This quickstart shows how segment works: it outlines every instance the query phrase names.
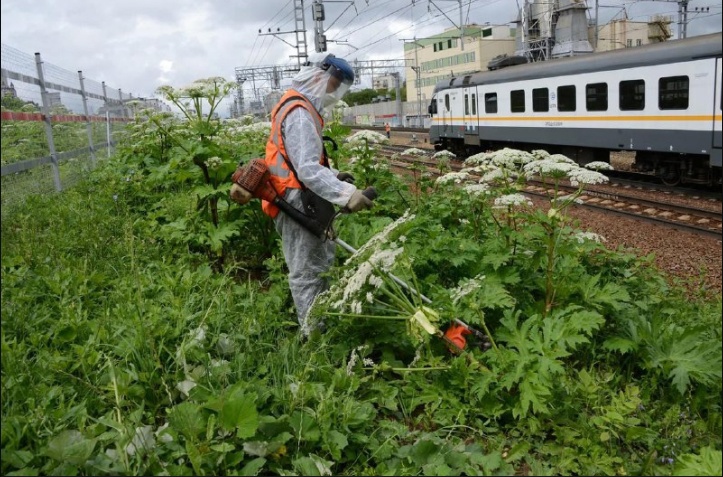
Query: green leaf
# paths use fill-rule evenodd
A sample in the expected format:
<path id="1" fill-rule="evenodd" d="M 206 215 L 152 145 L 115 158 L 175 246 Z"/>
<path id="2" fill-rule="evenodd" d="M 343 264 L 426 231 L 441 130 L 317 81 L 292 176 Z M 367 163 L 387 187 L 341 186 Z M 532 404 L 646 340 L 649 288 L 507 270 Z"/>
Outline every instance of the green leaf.
<path id="1" fill-rule="evenodd" d="M 202 457 L 199 449 L 195 446 L 191 440 L 187 440 L 185 446 L 187 454 L 192 465 L 196 475 L 203 475 L 202 466 Z"/>
<path id="2" fill-rule="evenodd" d="M 307 476 L 329 476 L 333 474 L 331 468 L 334 462 L 327 461 L 316 455 L 312 454 L 308 457 L 304 457 L 294 460 L 292 463 L 295 469 L 300 472 L 300 475 Z"/>
<path id="3" fill-rule="evenodd" d="M 218 227 L 214 227 L 210 222 L 207 226 L 207 240 L 211 250 L 218 253 L 222 250 L 225 243 L 232 237 L 239 235 L 240 231 L 237 225 L 232 223 L 221 223 Z"/>
<path id="4" fill-rule="evenodd" d="M 615 311 L 619 311 L 625 304 L 630 303 L 631 298 L 627 290 L 618 284 L 613 282 L 608 282 L 601 286 L 600 283 L 601 275 L 580 277 L 576 283 L 582 294 L 582 302 L 592 306 L 599 310 L 608 307 Z"/>
<path id="5" fill-rule="evenodd" d="M 316 442 L 320 439 L 321 435 L 319 426 L 314 417 L 306 412 L 300 411 L 295 411 L 291 418 L 290 423 L 296 434 L 298 439 L 310 442 Z"/>
<path id="6" fill-rule="evenodd" d="M 259 471 L 263 468 L 267 461 L 264 457 L 257 457 L 244 465 L 239 474 L 243 476 L 253 476 L 258 475 Z"/>
<path id="7" fill-rule="evenodd" d="M 417 442 L 410 451 L 410 457 L 416 465 L 421 466 L 432 463 L 435 456 L 440 457 L 440 449 L 439 445 L 427 439 L 424 439 Z"/>
<path id="8" fill-rule="evenodd" d="M 191 440 L 195 441 L 206 429 L 206 420 L 200 406 L 191 402 L 184 402 L 172 408 L 169 414 L 169 423 L 173 428 Z"/>
<path id="9" fill-rule="evenodd" d="M 95 439 L 86 439 L 81 432 L 76 430 L 65 430 L 51 439 L 46 450 L 46 455 L 51 458 L 61 462 L 79 466 L 84 464 L 88 459 L 92 453 L 96 443 Z"/>
<path id="10" fill-rule="evenodd" d="M 20 450 L 9 450 L 3 449 L 1 456 L 2 462 L 7 463 L 18 469 L 22 468 L 28 465 L 34 458 L 34 454 L 28 451 Z"/>
<path id="11" fill-rule="evenodd" d="M 335 430 L 331 430 L 324 436 L 324 440 L 326 447 L 329 451 L 333 458 L 338 461 L 341 460 L 342 453 L 341 455 L 342 450 L 348 446 L 348 441 L 347 437 L 343 434 Z"/>
<path id="12" fill-rule="evenodd" d="M 259 425 L 259 418 L 255 403 L 255 396 L 251 395 L 245 393 L 243 387 L 233 387 L 225 398 L 219 414 L 219 422 L 222 428 L 229 431 L 237 428 L 237 437 L 243 439 L 253 437 L 257 430 Z"/>
<path id="13" fill-rule="evenodd" d="M 610 351 L 616 351 L 622 354 L 625 354 L 636 350 L 638 347 L 636 342 L 630 339 L 622 337 L 612 337 L 604 341 L 603 348 Z"/>
<path id="14" fill-rule="evenodd" d="M 704 385 L 710 385 L 721 379 L 722 351 L 719 340 L 709 338 L 707 330 L 692 328 L 687 329 L 671 324 L 662 330 L 653 341 L 646 341 L 648 351 L 650 355 L 650 365 L 661 369 L 667 373 L 673 384 L 680 394 L 684 394 L 691 381 L 694 380 Z"/>
<path id="15" fill-rule="evenodd" d="M 723 475 L 722 452 L 711 447 L 702 447 L 699 455 L 693 454 L 684 454 L 679 457 L 675 465 L 672 475 L 677 476 L 706 476 Z"/>

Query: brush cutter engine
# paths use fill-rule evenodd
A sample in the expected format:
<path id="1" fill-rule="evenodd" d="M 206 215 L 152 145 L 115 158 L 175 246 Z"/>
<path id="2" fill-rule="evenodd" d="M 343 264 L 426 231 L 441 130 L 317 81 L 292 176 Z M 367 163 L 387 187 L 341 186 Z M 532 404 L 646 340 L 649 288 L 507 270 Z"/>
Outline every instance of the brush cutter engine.
<path id="1" fill-rule="evenodd" d="M 237 168 L 232 177 L 232 182 L 240 187 L 232 187 L 231 196 L 234 201 L 242 205 L 248 203 L 252 198 L 256 198 L 270 202 L 274 202 L 278 195 L 270 181 L 270 173 L 264 159 L 257 158 L 250 161 L 244 165 Z"/>

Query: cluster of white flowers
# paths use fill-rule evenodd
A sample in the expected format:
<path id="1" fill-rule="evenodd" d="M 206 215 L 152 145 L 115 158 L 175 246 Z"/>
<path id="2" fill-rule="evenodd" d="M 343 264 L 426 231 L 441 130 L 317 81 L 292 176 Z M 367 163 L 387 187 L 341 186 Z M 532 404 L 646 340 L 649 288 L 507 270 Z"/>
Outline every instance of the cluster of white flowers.
<path id="1" fill-rule="evenodd" d="M 479 180 L 480 183 L 484 183 L 505 182 L 508 180 L 508 173 L 510 172 L 499 168 L 491 168 L 483 174 L 483 175 Z"/>
<path id="2" fill-rule="evenodd" d="M 614 170 L 613 166 L 610 164 L 606 162 L 598 161 L 594 161 L 589 163 L 584 166 L 585 168 L 598 171 L 603 170 Z"/>
<path id="3" fill-rule="evenodd" d="M 551 154 L 547 159 L 547 160 L 559 163 L 565 163 L 577 166 L 576 162 L 564 155 L 560 154 Z"/>
<path id="4" fill-rule="evenodd" d="M 378 233 L 369 240 L 352 255 L 345 263 L 349 263 L 354 259 L 366 253 L 368 250 L 377 248 L 380 244 L 387 243 L 389 235 L 398 227 L 404 223 L 416 218 L 414 214 L 410 214 L 408 209 L 400 218 L 386 226 L 383 230 Z"/>
<path id="5" fill-rule="evenodd" d="M 469 195 L 476 198 L 485 195 L 489 194 L 490 190 L 488 185 L 483 183 L 476 184 L 468 184 L 464 186 L 464 189 L 467 193 Z"/>
<path id="6" fill-rule="evenodd" d="M 442 151 L 437 152 L 431 156 L 434 159 L 438 159 L 444 157 L 451 158 L 455 158 L 456 156 L 455 154 L 451 152 L 446 150 L 442 150 Z"/>
<path id="7" fill-rule="evenodd" d="M 487 163 L 483 164 L 479 164 L 472 167 L 466 167 L 460 170 L 462 172 L 466 172 L 471 174 L 482 175 L 488 172 L 497 168 Z"/>
<path id="8" fill-rule="evenodd" d="M 335 308 L 341 308 L 343 304 L 355 295 L 367 282 L 373 271 L 373 267 L 372 263 L 368 261 L 364 261 L 353 271 L 352 275 L 345 280 L 345 284 L 342 295 L 342 300 L 334 305 Z"/>
<path id="9" fill-rule="evenodd" d="M 356 365 L 359 359 L 359 354 L 362 353 L 368 349 L 368 345 L 361 345 L 354 349 L 353 349 L 346 367 L 346 371 L 347 375 L 351 376 Z M 364 364 L 367 364 L 366 358 L 363 361 Z M 370 359 L 370 365 L 375 364 Z"/>
<path id="10" fill-rule="evenodd" d="M 535 160 L 535 157 L 531 154 L 524 151 L 507 148 L 493 152 L 488 155 L 488 159 L 492 165 L 509 169 L 515 169 L 520 166 L 531 162 Z"/>
<path id="11" fill-rule="evenodd" d="M 254 124 L 243 125 L 236 128 L 236 132 L 243 133 L 262 133 L 267 135 L 270 134 L 272 124 L 269 122 L 259 122 Z"/>
<path id="12" fill-rule="evenodd" d="M 591 232 L 585 232 L 579 231 L 574 234 L 573 238 L 576 239 L 579 243 L 583 243 L 586 241 L 594 241 L 600 243 L 607 241 L 604 236 Z"/>
<path id="13" fill-rule="evenodd" d="M 403 247 L 396 247 L 394 242 L 389 249 L 385 249 L 378 248 L 374 251 L 368 260 L 364 261 L 352 272 L 344 275 L 337 285 L 339 287 L 344 286 L 339 300 L 331 304 L 332 308 L 339 310 L 343 309 L 345 304 L 349 304 L 351 312 L 357 314 L 361 314 L 362 310 L 362 305 L 361 301 L 357 300 L 357 294 L 363 287 L 367 283 L 376 288 L 382 287 L 383 279 L 373 273 L 376 270 L 386 273 L 390 272 L 394 265 L 397 257 L 404 252 Z M 368 292 L 363 299 L 373 304 L 373 296 Z"/>
<path id="14" fill-rule="evenodd" d="M 546 150 L 540 150 L 535 150 L 531 151 L 531 153 L 535 158 L 537 160 L 542 160 L 546 159 L 551 156 L 550 155 Z"/>
<path id="15" fill-rule="evenodd" d="M 568 201 L 572 201 L 577 204 L 584 204 L 584 201 L 578 197 L 577 198 L 577 194 L 570 194 L 566 195 L 560 196 L 554 198 L 550 201 L 556 204 L 558 204 L 563 203 Z"/>
<path id="16" fill-rule="evenodd" d="M 209 170 L 215 170 L 219 168 L 223 163 L 222 159 L 216 156 L 213 156 L 205 161 L 205 164 Z"/>
<path id="17" fill-rule="evenodd" d="M 486 277 L 481 274 L 471 279 L 465 280 L 456 288 L 450 290 L 450 295 L 453 303 L 457 303 L 465 296 L 480 288 L 482 284 L 482 282 Z"/>
<path id="18" fill-rule="evenodd" d="M 453 183 L 458 184 L 468 180 L 470 176 L 468 172 L 451 172 L 441 176 L 436 179 L 435 183 L 441 185 Z"/>
<path id="19" fill-rule="evenodd" d="M 521 194 L 517 193 L 512 193 L 514 194 L 509 194 L 496 198 L 494 202 L 494 208 L 503 208 L 526 205 L 527 206 L 533 206 L 532 202 L 528 198 Z"/>
<path id="20" fill-rule="evenodd" d="M 362 154 L 367 151 L 365 151 L 365 147 L 364 145 L 357 142 L 353 143 L 352 143 L 350 149 L 349 147 L 349 152 L 353 154 Z"/>
<path id="21" fill-rule="evenodd" d="M 591 185 L 607 183 L 609 178 L 599 172 L 583 168 L 575 168 L 569 172 L 569 178 L 571 185 L 576 186 L 583 184 Z"/>
<path id="22" fill-rule="evenodd" d="M 464 164 L 469 166 L 473 166 L 485 164 L 488 164 L 489 160 L 489 153 L 482 152 L 471 156 L 464 160 Z"/>
<path id="23" fill-rule="evenodd" d="M 351 144 L 376 144 L 389 143 L 389 139 L 385 135 L 375 131 L 367 130 L 363 130 L 358 132 L 347 138 L 347 142 Z"/>
<path id="24" fill-rule="evenodd" d="M 420 149 L 416 148 L 410 148 L 401 152 L 400 154 L 404 156 L 426 156 L 426 152 Z"/>
<path id="25" fill-rule="evenodd" d="M 550 158 L 538 160 L 529 163 L 524 166 L 524 170 L 528 178 L 537 175 L 561 179 L 567 177 L 571 170 L 578 169 L 578 168 L 574 163 L 560 162 L 553 160 Z"/>
<path id="26" fill-rule="evenodd" d="M 376 250 L 368 260 L 372 265 L 384 272 L 390 272 L 398 256 L 404 251 L 403 247 L 397 247 L 381 250 Z"/>

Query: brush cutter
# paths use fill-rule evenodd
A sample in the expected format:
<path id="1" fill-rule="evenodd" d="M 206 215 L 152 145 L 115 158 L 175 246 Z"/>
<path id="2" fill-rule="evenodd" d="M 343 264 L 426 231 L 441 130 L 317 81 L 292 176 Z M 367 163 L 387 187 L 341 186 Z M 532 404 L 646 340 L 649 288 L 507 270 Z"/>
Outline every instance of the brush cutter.
<path id="1" fill-rule="evenodd" d="M 286 201 L 277 193 L 269 179 L 270 173 L 264 159 L 254 159 L 244 165 L 238 167 L 232 176 L 231 199 L 240 204 L 244 205 L 254 198 L 265 200 L 276 206 L 311 233 L 323 240 L 330 240 L 354 255 L 358 251 L 337 236 L 333 228 L 333 222 L 340 214 L 350 212 L 345 206 L 332 216 L 328 223 L 324 224 L 300 211 Z M 481 350 L 486 351 L 491 345 L 489 338 L 482 332 L 455 318 L 450 323 L 445 332 L 429 324 L 428 331 L 442 339 L 452 353 L 459 354 L 467 347 L 467 337 L 473 337 L 477 345 Z M 406 290 L 417 295 L 426 304 L 432 304 L 431 300 L 411 287 L 404 281 L 389 272 L 389 277 Z M 378 196 L 374 187 L 368 187 L 362 192 L 368 199 L 373 200 Z"/>

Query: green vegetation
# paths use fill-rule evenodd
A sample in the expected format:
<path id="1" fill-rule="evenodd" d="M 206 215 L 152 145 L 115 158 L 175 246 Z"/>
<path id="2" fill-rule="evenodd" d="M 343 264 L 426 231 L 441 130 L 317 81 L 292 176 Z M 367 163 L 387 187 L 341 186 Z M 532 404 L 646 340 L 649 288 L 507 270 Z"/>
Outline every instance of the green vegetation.
<path id="1" fill-rule="evenodd" d="M 262 154 L 268 126 L 212 121 L 202 115 L 183 121 L 149 112 L 132 125 L 116 156 L 104 162 L 79 185 L 58 195 L 37 195 L 2 220 L 2 475 L 721 475 L 721 299 L 690 298 L 685 289 L 672 287 L 648 260 L 622 250 L 609 250 L 595 238 L 576 230 L 564 211 L 575 197 L 557 199 L 548 213 L 533 209 L 517 196 L 526 165 L 563 159 L 514 153 L 481 156 L 469 165 L 499 187 L 468 183 L 461 173 L 436 181 L 421 171 L 401 178 L 376 160 L 374 135 L 343 143 L 347 129 L 330 123 L 330 131 L 341 145 L 333 160 L 356 176 L 358 185 L 374 185 L 380 194 L 372 210 L 339 218 L 336 224 L 340 237 L 359 249 L 373 238 L 374 246 L 352 258 L 341 250 L 329 278 L 334 287 L 315 306 L 314 317 L 325 321 L 327 332 L 300 339 L 277 235 L 256 201 L 241 207 L 228 201 L 229 178 L 237 163 Z M 486 351 L 470 346 L 457 357 L 420 325 L 424 320 L 441 327 L 455 317 L 489 332 L 494 345 Z M 392 271 L 432 300 L 424 310 L 418 296 L 385 279 L 347 288 L 367 265 L 381 275 Z M 559 166 L 536 170 L 558 181 L 561 171 L 585 184 L 583 173 Z M 200 97 L 213 98 L 221 84 L 207 81 Z"/>
<path id="2" fill-rule="evenodd" d="M 396 100 L 396 88 L 386 89 L 381 89 L 379 90 L 367 88 L 359 91 L 348 92 L 344 96 L 343 100 L 349 105 L 358 105 L 371 104 L 376 97 L 383 96 L 389 95 L 392 101 Z M 402 86 L 400 97 L 405 99 L 406 95 L 406 86 Z"/>

